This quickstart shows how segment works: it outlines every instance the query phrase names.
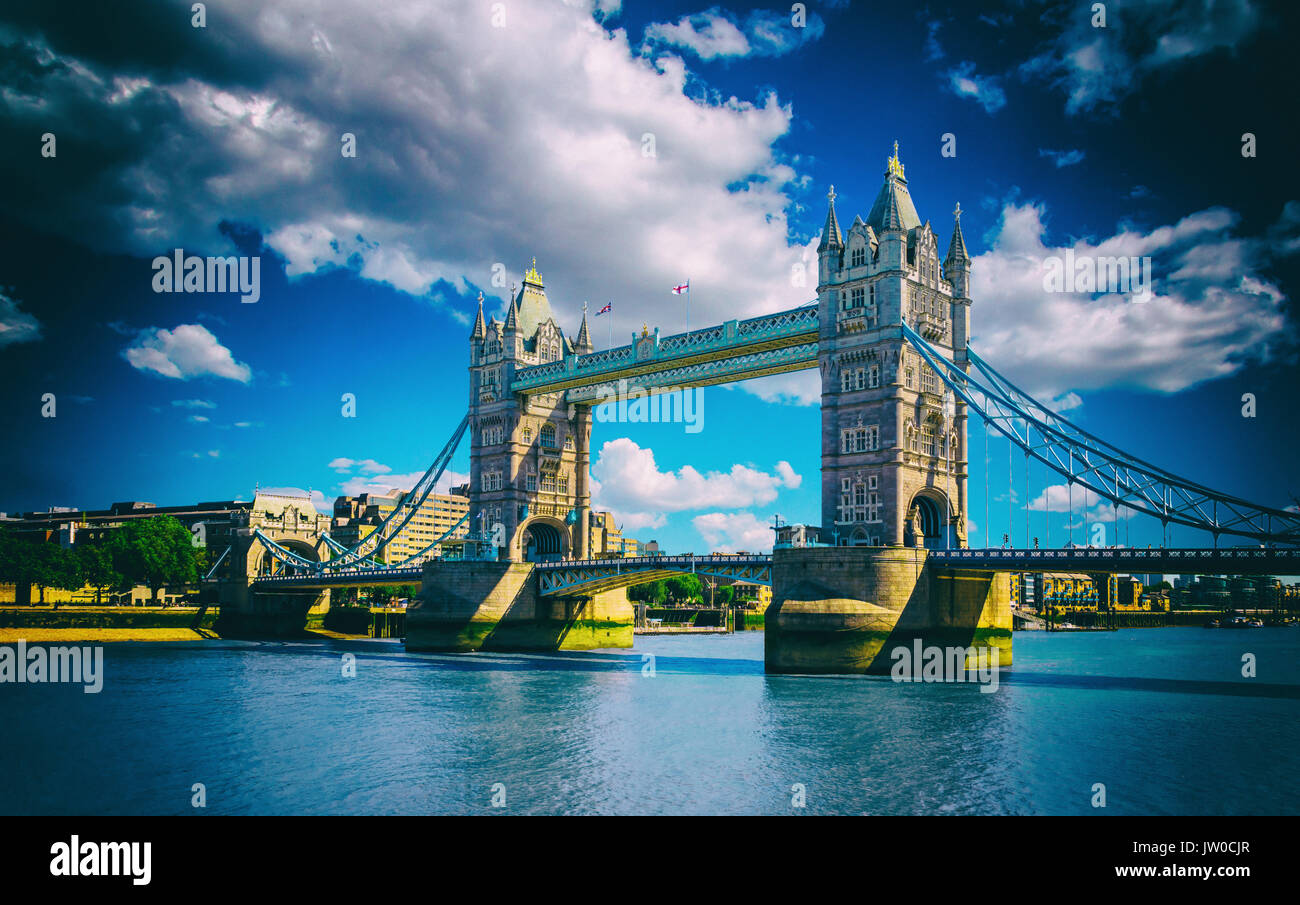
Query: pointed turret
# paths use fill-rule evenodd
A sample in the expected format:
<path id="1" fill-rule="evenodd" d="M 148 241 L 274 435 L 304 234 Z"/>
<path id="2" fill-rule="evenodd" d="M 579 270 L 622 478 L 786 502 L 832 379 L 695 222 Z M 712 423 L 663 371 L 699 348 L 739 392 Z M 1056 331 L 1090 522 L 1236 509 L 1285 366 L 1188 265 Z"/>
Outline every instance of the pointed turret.
<path id="1" fill-rule="evenodd" d="M 519 305 L 519 300 L 513 296 L 508 306 L 508 311 L 504 326 L 505 331 L 513 333 L 518 331 L 518 319 L 517 312 Z"/>
<path id="2" fill-rule="evenodd" d="M 485 338 L 486 334 L 483 306 L 483 296 L 481 291 L 478 295 L 478 306 L 477 313 L 471 337 L 471 339 L 477 340 L 481 340 Z"/>
<path id="3" fill-rule="evenodd" d="M 945 262 L 945 270 L 952 268 L 957 261 L 969 265 L 970 259 L 965 245 L 960 223 L 960 216 L 962 212 L 959 203 L 954 211 L 955 222 L 953 233 Z"/>
<path id="4" fill-rule="evenodd" d="M 944 264 L 944 276 L 952 285 L 954 299 L 969 299 L 971 261 L 966 248 L 960 224 L 961 209 L 959 203 L 954 211 L 955 222 L 953 234 Z"/>
<path id="5" fill-rule="evenodd" d="M 843 248 L 843 242 L 835 211 L 834 202 L 836 195 L 832 184 L 828 193 L 828 212 L 821 240 L 818 247 L 818 253 L 834 248 Z"/>
<path id="6" fill-rule="evenodd" d="M 872 206 L 866 222 L 878 234 L 889 230 L 898 231 L 908 231 L 921 225 L 909 192 L 903 166 L 898 157 L 898 143 L 894 142 L 894 155 L 888 160 L 885 181 Z"/>
<path id="7" fill-rule="evenodd" d="M 589 330 L 587 316 L 587 302 L 583 303 L 583 314 L 581 323 L 577 338 L 574 344 L 575 351 L 584 352 L 595 348 L 591 340 Z"/>

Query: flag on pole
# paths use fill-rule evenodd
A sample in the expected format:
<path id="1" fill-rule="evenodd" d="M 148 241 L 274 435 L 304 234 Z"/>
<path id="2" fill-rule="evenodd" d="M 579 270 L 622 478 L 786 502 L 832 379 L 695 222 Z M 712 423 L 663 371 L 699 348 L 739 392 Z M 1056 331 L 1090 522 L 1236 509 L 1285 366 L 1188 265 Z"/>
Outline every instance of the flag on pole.
<path id="1" fill-rule="evenodd" d="M 676 295 L 681 295 L 689 292 L 689 280 L 684 283 L 674 287 L 671 292 Z"/>
<path id="2" fill-rule="evenodd" d="M 612 311 L 612 302 L 606 304 L 596 312 L 597 317 L 598 316 Z"/>

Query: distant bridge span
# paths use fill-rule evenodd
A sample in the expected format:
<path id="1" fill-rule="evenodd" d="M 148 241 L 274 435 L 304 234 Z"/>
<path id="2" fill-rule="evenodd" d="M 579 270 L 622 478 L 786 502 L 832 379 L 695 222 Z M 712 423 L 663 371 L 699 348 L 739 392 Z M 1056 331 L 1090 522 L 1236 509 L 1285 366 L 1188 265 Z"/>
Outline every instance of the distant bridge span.
<path id="1" fill-rule="evenodd" d="M 682 574 L 689 574 L 769 586 L 772 582 L 772 555 L 741 555 L 675 556 L 599 559 L 538 564 L 539 593 L 543 595 L 590 594 L 634 585 Z"/>

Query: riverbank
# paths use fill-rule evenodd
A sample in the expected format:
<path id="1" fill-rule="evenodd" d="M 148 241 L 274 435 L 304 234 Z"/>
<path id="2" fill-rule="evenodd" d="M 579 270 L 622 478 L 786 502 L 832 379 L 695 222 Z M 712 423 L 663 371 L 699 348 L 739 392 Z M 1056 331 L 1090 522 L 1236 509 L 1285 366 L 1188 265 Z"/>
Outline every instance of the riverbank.
<path id="1" fill-rule="evenodd" d="M 192 641 L 218 637 L 214 629 L 217 616 L 215 609 L 203 610 L 193 607 L 62 606 L 12 607 L 0 608 L 0 643 L 13 643 L 20 639 L 31 642 Z"/>
<path id="2" fill-rule="evenodd" d="M 221 637 L 215 627 L 220 612 L 214 607 L 201 611 L 194 607 L 79 607 L 62 606 L 0 607 L 0 644 L 12 644 L 21 639 L 29 643 L 70 643 L 167 642 L 217 639 Z M 320 616 L 310 617 L 300 637 L 304 639 L 356 640 L 368 637 L 364 632 L 342 631 L 325 627 Z"/>
<path id="3" fill-rule="evenodd" d="M 22 628 L 0 628 L 0 644 L 13 644 L 20 640 L 30 643 L 88 643 L 180 641 L 204 640 L 217 637 L 213 632 L 202 633 L 187 629 L 151 628 L 56 628 L 26 627 Z"/>

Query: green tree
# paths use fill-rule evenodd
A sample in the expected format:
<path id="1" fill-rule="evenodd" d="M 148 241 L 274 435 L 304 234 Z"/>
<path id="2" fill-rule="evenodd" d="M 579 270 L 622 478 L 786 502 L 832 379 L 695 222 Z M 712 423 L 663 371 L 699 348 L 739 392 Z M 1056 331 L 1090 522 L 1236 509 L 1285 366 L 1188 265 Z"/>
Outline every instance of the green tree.
<path id="1" fill-rule="evenodd" d="M 58 544 L 21 536 L 7 529 L 0 529 L 0 580 L 15 583 L 17 603 L 27 605 L 31 604 L 30 589 L 34 585 L 39 588 L 39 603 L 44 604 L 46 587 L 75 590 L 83 586 L 81 569 L 76 554 Z"/>
<path id="2" fill-rule="evenodd" d="M 726 606 L 730 605 L 734 602 L 735 592 L 734 586 L 730 585 L 717 587 L 715 594 L 715 601 L 719 604 Z"/>
<path id="3" fill-rule="evenodd" d="M 81 564 L 78 556 L 73 550 L 54 543 L 39 544 L 40 550 L 38 557 L 38 583 L 40 587 L 40 601 L 44 604 L 46 587 L 74 591 L 83 587 L 84 583 Z"/>
<path id="4" fill-rule="evenodd" d="M 665 580 L 660 579 L 629 587 L 628 594 L 630 600 L 656 606 L 662 605 L 668 598 Z"/>
<path id="5" fill-rule="evenodd" d="M 198 557 L 189 530 L 172 516 L 157 516 L 130 521 L 112 535 L 113 565 L 130 584 L 139 583 L 148 586 L 151 592 L 151 605 L 157 605 L 158 590 L 167 586 L 175 587 L 193 584 L 198 580 Z"/>
<path id="6" fill-rule="evenodd" d="M 30 591 L 31 585 L 37 583 L 40 571 L 38 542 L 25 538 L 6 528 L 0 528 L 0 580 L 15 583 L 16 604 L 30 605 L 31 601 Z"/>
<path id="7" fill-rule="evenodd" d="M 77 553 L 85 583 L 96 590 L 95 602 L 97 606 L 102 603 L 102 597 L 104 589 L 125 590 L 125 577 L 115 569 L 110 544 L 102 541 L 82 542 L 74 548 Z"/>
<path id="8" fill-rule="evenodd" d="M 698 577 L 691 574 L 685 574 L 665 579 L 668 596 L 674 603 L 683 604 L 701 600 L 703 592 L 703 585 Z"/>

